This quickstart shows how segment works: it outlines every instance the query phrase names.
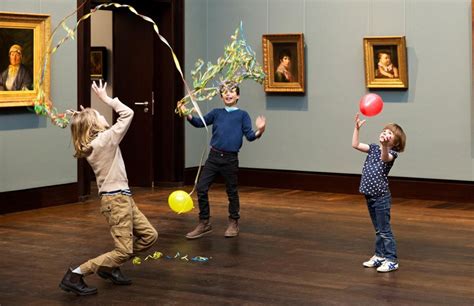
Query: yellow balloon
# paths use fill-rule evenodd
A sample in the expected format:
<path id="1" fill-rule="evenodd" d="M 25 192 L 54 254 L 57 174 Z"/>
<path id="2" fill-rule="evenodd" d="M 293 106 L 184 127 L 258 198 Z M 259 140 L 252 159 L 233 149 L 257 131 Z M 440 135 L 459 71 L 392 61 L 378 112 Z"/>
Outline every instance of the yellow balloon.
<path id="1" fill-rule="evenodd" d="M 175 212 L 179 214 L 188 212 L 192 210 L 194 208 L 193 201 L 190 195 L 186 192 L 181 190 L 178 190 L 171 193 L 168 199 L 168 203 L 171 209 Z"/>

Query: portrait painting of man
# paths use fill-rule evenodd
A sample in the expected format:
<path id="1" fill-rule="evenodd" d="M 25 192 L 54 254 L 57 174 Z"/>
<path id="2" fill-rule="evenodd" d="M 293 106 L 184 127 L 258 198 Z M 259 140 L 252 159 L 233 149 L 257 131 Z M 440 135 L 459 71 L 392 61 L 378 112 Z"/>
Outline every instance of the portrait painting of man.
<path id="1" fill-rule="evenodd" d="M 297 61 L 296 44 L 280 43 L 274 43 L 274 68 L 275 66 L 274 81 L 277 82 L 297 82 Z"/>
<path id="2" fill-rule="evenodd" d="M 33 37 L 33 30 L 26 29 L 0 28 L 0 91 L 25 91 L 33 89 L 33 72 L 32 74 L 34 63 L 33 48 L 34 44 Z"/>
<path id="3" fill-rule="evenodd" d="M 39 97 L 43 97 L 49 100 L 50 86 L 50 66 L 51 62 L 48 55 L 48 45 L 51 43 L 49 39 L 51 32 L 51 16 L 47 14 L 41 14 L 6 12 L 1 11 L 0 14 L 0 108 L 33 106 Z"/>
<path id="4" fill-rule="evenodd" d="M 263 63 L 264 70 L 267 76 L 264 82 L 264 90 L 268 93 L 295 94 L 304 94 L 305 90 L 305 86 L 304 43 L 304 38 L 303 33 L 292 33 L 288 34 L 266 34 L 262 35 Z"/>

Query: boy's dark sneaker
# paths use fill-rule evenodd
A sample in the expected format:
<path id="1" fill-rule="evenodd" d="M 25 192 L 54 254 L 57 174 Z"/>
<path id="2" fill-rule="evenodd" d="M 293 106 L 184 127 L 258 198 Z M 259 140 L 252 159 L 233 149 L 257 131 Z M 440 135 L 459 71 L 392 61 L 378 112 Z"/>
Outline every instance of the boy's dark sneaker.
<path id="1" fill-rule="evenodd" d="M 90 287 L 85 283 L 83 279 L 83 275 L 72 272 L 72 268 L 69 268 L 59 285 L 59 287 L 65 291 L 74 293 L 81 296 L 88 295 L 97 294 L 97 288 Z"/>
<path id="2" fill-rule="evenodd" d="M 97 272 L 98 275 L 102 278 L 107 280 L 107 279 L 111 280 L 114 284 L 119 285 L 128 285 L 132 284 L 132 280 L 123 275 L 119 267 L 111 268 L 105 267 L 101 267 Z"/>
<path id="3" fill-rule="evenodd" d="M 189 239 L 196 239 L 201 237 L 212 232 L 212 227 L 208 219 L 204 220 L 200 220 L 199 223 L 194 230 L 186 234 L 186 238 Z"/>

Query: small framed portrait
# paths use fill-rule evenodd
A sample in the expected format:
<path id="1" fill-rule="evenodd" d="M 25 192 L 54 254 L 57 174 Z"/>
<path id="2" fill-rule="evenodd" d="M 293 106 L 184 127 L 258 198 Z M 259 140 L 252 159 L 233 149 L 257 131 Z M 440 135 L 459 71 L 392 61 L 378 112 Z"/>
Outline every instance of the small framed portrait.
<path id="1" fill-rule="evenodd" d="M 267 75 L 264 85 L 265 92 L 272 93 L 305 93 L 304 50 L 304 40 L 303 33 L 296 33 L 294 34 L 266 34 L 262 36 L 264 70 Z"/>
<path id="2" fill-rule="evenodd" d="M 406 45 L 405 36 L 386 36 L 382 37 L 364 37 L 364 53 L 366 88 L 395 89 L 408 89 L 408 75 L 407 68 Z"/>
<path id="3" fill-rule="evenodd" d="M 90 56 L 90 72 L 91 80 L 100 80 L 107 81 L 107 51 L 106 47 L 91 47 Z"/>
<path id="4" fill-rule="evenodd" d="M 0 107 L 32 106 L 38 94 L 38 89 L 37 85 L 41 75 L 44 92 L 48 98 L 50 89 L 49 62 L 46 63 L 47 67 L 44 76 L 40 74 L 45 56 L 50 35 L 50 16 L 48 15 L 0 12 Z"/>

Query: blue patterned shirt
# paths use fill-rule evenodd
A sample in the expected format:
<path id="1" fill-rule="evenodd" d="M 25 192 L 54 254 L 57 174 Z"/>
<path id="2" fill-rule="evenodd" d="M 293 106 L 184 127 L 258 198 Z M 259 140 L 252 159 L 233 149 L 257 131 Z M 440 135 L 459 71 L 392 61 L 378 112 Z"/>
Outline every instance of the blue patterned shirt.
<path id="1" fill-rule="evenodd" d="M 381 160 L 381 147 L 377 144 L 374 143 L 369 145 L 369 151 L 362 170 L 362 175 L 360 185 L 359 192 L 365 195 L 372 196 L 381 196 L 389 192 L 388 177 L 389 172 L 393 165 L 395 160 L 398 156 L 398 152 L 391 150 L 388 152 L 395 158 L 389 162 L 385 162 Z"/>

